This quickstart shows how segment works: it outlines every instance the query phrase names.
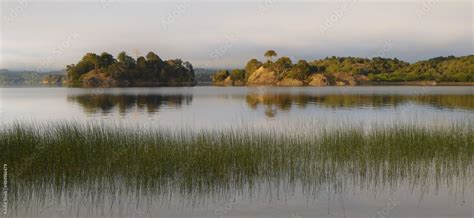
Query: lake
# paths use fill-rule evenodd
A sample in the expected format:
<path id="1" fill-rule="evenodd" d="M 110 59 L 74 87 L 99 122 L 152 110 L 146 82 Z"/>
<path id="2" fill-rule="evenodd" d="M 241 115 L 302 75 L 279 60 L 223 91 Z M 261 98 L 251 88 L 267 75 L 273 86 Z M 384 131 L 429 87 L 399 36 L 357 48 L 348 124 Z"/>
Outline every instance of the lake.
<path id="1" fill-rule="evenodd" d="M 210 172 L 189 166 L 194 172 L 176 175 L 163 174 L 158 177 L 152 172 L 155 164 L 144 164 L 152 168 L 144 169 L 134 168 L 133 158 L 123 166 L 113 167 L 121 176 L 108 176 L 104 183 L 101 177 L 90 176 L 94 170 L 75 178 L 69 170 L 55 180 L 49 180 L 48 176 L 55 177 L 62 169 L 49 170 L 52 165 L 31 164 L 39 167 L 35 170 L 27 171 L 9 188 L 9 207 L 11 217 L 265 217 L 474 217 L 474 171 L 472 135 L 472 126 L 474 122 L 474 87 L 383 86 L 333 87 L 216 87 L 198 86 L 189 87 L 84 89 L 80 88 L 0 88 L 0 128 L 8 129 L 16 123 L 48 126 L 52 123 L 83 123 L 89 125 L 100 125 L 104 128 L 118 126 L 138 132 L 156 128 L 173 132 L 185 130 L 184 136 L 168 136 L 174 140 L 190 136 L 193 142 L 220 141 L 229 146 L 218 150 L 204 146 L 199 152 L 210 155 L 192 163 L 213 168 Z M 246 163 L 233 162 L 224 169 L 203 161 L 220 154 L 226 157 L 246 157 Z M 420 140 L 420 147 L 400 143 L 395 147 L 386 146 L 386 150 L 377 148 L 377 142 L 389 143 L 394 139 L 410 142 L 410 138 Z M 249 150 L 231 150 L 239 146 L 245 147 L 245 140 L 254 137 L 262 142 Z M 171 143 L 179 148 L 165 152 L 190 152 L 187 139 Z M 252 159 L 260 159 L 271 164 L 257 170 L 246 168 Z M 377 132 L 381 127 L 390 130 L 394 125 L 400 127 L 394 135 Z M 35 158 L 53 161 L 57 154 L 46 152 Z M 281 147 L 269 148 L 264 147 L 280 141 L 271 138 L 283 135 Z M 121 172 L 122 169 L 134 169 L 149 177 L 141 178 L 139 174 Z M 333 147 L 307 147 L 309 143 L 329 143 Z M 154 163 L 151 157 L 135 154 L 143 162 Z M 151 142 L 145 136 L 136 140 L 137 145 Z M 316 158 L 310 157 L 311 149 L 316 149 L 322 154 Z M 232 136 L 213 136 L 219 131 L 228 131 Z M 426 150 L 422 149 L 436 143 L 436 136 L 442 144 Z M 164 157 L 167 161 L 159 164 L 176 163 L 175 159 Z M 110 133 L 115 137 L 133 138 L 137 137 Z M 13 177 L 17 168 L 13 165 L 8 171 Z M 445 128 L 466 133 L 443 132 Z M 81 166 L 81 159 L 70 166 Z M 0 142 L 12 144 L 12 138 Z M 352 143 L 358 146 L 351 148 L 344 145 Z M 147 149 L 142 155 L 156 151 Z M 272 153 L 276 158 L 266 160 Z M 221 172 L 232 174 L 229 178 Z M 138 182 L 128 179 L 138 177 Z M 59 184 L 52 181 L 67 181 Z M 102 184 L 112 184 L 104 188 Z"/>
<path id="2" fill-rule="evenodd" d="M 474 101 L 474 87 L 406 87 L 402 86 L 390 87 L 375 86 L 363 87 L 294 87 L 290 88 L 278 87 L 201 87 L 166 88 L 121 88 L 99 89 L 63 88 L 0 88 L 0 102 L 1 122 L 6 123 L 21 120 L 40 122 L 72 120 L 84 122 L 106 121 L 145 125 L 170 127 L 219 128 L 239 124 L 268 126 L 291 120 L 318 121 L 328 126 L 343 123 L 371 124 L 376 123 L 402 123 L 445 124 L 473 119 Z"/>

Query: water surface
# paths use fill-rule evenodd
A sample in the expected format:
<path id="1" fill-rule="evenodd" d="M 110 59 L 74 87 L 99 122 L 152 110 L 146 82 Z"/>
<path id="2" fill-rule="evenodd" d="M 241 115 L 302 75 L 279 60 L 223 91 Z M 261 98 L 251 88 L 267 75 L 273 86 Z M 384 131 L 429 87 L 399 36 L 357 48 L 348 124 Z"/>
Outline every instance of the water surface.
<path id="1" fill-rule="evenodd" d="M 369 124 L 374 123 L 401 123 L 446 124 L 473 119 L 474 103 L 474 87 L 413 87 L 399 86 L 389 87 L 371 86 L 369 87 L 207 87 L 155 88 L 122 88 L 100 89 L 60 88 L 0 88 L 0 102 L 1 122 L 10 122 L 19 120 L 36 121 L 61 121 L 66 120 L 85 121 L 106 121 L 168 127 L 213 128 L 238 124 L 267 126 L 278 125 L 290 120 L 311 120 L 330 125 L 337 125 L 341 123 Z"/>
<path id="2" fill-rule="evenodd" d="M 447 127 L 458 124 L 472 124 L 474 120 L 474 87 L 415 87 L 404 86 L 384 87 L 372 86 L 368 87 L 209 87 L 84 89 L 78 88 L 0 88 L 0 123 L 5 126 L 17 121 L 38 123 L 72 121 L 76 122 L 110 124 L 120 123 L 124 125 L 191 130 L 253 127 L 260 130 L 280 128 L 286 132 L 291 131 L 304 135 L 316 134 L 320 129 L 343 128 L 347 126 L 360 126 L 369 130 L 378 126 L 396 124 Z M 12 217 L 473 217 L 474 197 L 472 187 L 472 179 L 454 178 L 442 186 L 437 186 L 437 181 L 420 173 L 419 177 L 394 178 L 391 185 L 362 187 L 358 184 L 349 183 L 341 177 L 323 183 L 316 193 L 304 193 L 302 185 L 288 186 L 263 181 L 257 188 L 244 187 L 233 192 L 225 192 L 209 195 L 163 195 L 143 194 L 143 190 L 116 192 L 91 193 L 83 190 L 58 190 L 47 185 L 23 196 L 10 196 L 20 199 L 15 205 L 10 205 Z M 474 164 L 467 163 L 471 168 L 463 170 L 472 172 Z M 99 203 L 96 194 L 103 195 Z"/>

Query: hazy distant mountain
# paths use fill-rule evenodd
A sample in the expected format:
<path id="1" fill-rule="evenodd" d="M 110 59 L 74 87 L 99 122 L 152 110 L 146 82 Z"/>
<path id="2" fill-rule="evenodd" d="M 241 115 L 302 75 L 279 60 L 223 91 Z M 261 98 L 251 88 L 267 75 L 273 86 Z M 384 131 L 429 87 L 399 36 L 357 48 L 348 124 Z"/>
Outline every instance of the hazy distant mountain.
<path id="1" fill-rule="evenodd" d="M 16 71 L 5 69 L 0 69 L 0 85 L 42 85 L 45 80 L 49 80 L 53 78 L 57 79 L 62 76 L 65 75 L 65 71 L 63 70 L 44 72 L 30 71 L 26 71 L 14 70 Z"/>
<path id="2" fill-rule="evenodd" d="M 199 68 L 195 68 L 195 78 L 198 84 L 199 83 L 212 83 L 212 76 L 216 71 L 215 69 Z"/>

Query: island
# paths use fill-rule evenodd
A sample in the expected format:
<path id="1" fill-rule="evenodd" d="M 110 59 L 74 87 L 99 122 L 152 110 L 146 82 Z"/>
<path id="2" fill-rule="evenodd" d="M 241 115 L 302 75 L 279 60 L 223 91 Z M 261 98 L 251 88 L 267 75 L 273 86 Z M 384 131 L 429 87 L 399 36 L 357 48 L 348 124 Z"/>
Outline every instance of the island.
<path id="1" fill-rule="evenodd" d="M 274 50 L 269 50 L 263 55 L 268 59 L 263 63 L 256 59 L 251 59 L 246 65 L 245 69 L 221 70 L 216 71 L 212 76 L 213 84 L 223 86 L 263 85 L 282 86 L 324 86 L 335 85 L 339 86 L 354 85 L 440 85 L 474 85 L 474 55 L 458 57 L 453 56 L 432 58 L 432 59 L 420 61 L 412 64 L 395 58 L 388 58 L 376 57 L 372 58 L 342 57 L 329 57 L 319 60 L 309 61 L 299 60 L 295 65 L 289 57 L 281 57 L 275 61 L 271 60 L 278 55 Z"/>
<path id="2" fill-rule="evenodd" d="M 66 66 L 66 78 L 65 82 L 68 86 L 83 87 L 144 87 L 167 86 L 190 86 L 195 85 L 194 70 L 192 64 L 186 61 L 179 59 L 175 59 L 163 61 L 158 55 L 153 52 L 149 52 L 146 57 L 140 56 L 135 59 L 129 56 L 124 52 L 119 53 L 116 60 L 110 53 L 104 52 L 99 55 L 92 53 L 88 53 L 76 64 Z"/>

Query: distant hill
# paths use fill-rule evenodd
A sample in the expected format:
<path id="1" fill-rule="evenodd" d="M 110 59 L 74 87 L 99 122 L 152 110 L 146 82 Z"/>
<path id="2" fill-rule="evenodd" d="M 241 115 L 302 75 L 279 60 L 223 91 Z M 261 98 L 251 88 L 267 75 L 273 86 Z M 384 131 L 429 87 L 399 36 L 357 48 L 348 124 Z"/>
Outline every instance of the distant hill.
<path id="1" fill-rule="evenodd" d="M 195 78 L 197 83 L 212 83 L 212 76 L 215 72 L 217 70 L 213 69 L 197 68 L 195 68 Z"/>
<path id="2" fill-rule="evenodd" d="M 470 85 L 474 84 L 474 55 L 463 56 L 459 57 L 452 56 L 444 57 L 438 57 L 427 60 L 419 61 L 413 64 L 394 58 L 383 58 L 379 57 L 371 58 L 343 57 L 328 57 L 323 59 L 311 61 L 301 60 L 294 64 L 289 57 L 281 57 L 274 62 L 271 58 L 278 55 L 273 50 L 269 50 L 265 55 L 268 59 L 264 62 L 254 59 L 250 60 L 246 65 L 245 69 L 223 70 L 216 71 L 212 77 L 214 85 L 266 85 L 289 86 L 297 86 L 358 85 L 398 83 L 416 85 L 457 84 L 463 84 Z"/>
<path id="3" fill-rule="evenodd" d="M 16 71 L 5 69 L 0 69 L 0 86 L 13 86 L 36 85 L 42 85 L 47 82 L 54 80 L 57 81 L 57 79 L 62 80 L 65 74 L 65 70 L 57 71 L 44 72 L 28 71 Z"/>

